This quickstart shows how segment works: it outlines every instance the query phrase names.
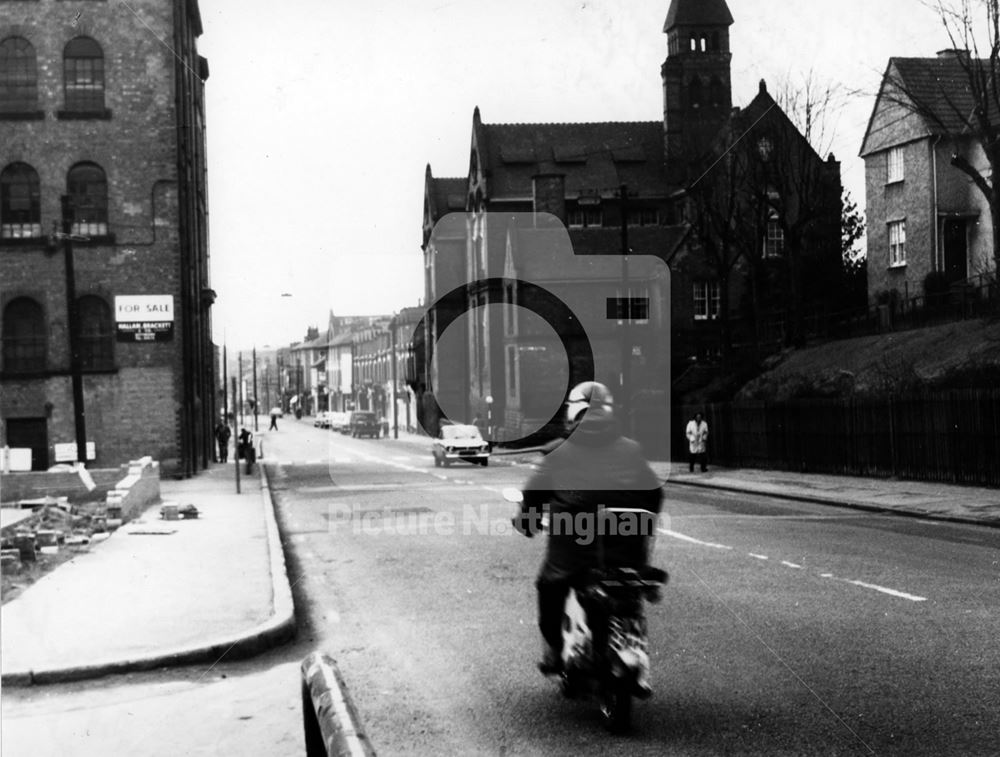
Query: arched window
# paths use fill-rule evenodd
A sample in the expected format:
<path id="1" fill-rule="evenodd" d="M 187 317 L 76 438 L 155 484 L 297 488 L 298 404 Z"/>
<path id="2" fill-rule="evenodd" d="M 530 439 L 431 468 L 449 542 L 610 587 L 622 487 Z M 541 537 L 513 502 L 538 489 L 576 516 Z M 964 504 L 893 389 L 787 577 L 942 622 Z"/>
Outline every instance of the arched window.
<path id="1" fill-rule="evenodd" d="M 701 35 L 700 40 L 700 51 L 704 53 L 707 49 L 707 44 L 706 37 Z"/>
<path id="2" fill-rule="evenodd" d="M 4 168 L 0 175 L 0 239 L 32 238 L 41 236 L 40 209 L 40 188 L 38 174 L 32 167 L 24 163 L 12 163 Z"/>
<path id="3" fill-rule="evenodd" d="M 107 183 L 104 171 L 98 165 L 91 163 L 79 163 L 70 169 L 67 179 L 67 191 L 70 207 L 69 211 L 72 215 L 72 233 L 88 236 L 106 236 L 108 232 L 107 210 L 108 206 L 107 191 Z"/>
<path id="4" fill-rule="evenodd" d="M 3 312 L 2 342 L 3 369 L 4 373 L 27 373 L 44 371 L 46 366 L 46 325 L 42 306 L 34 300 L 26 297 L 20 297 L 9 302 Z"/>
<path id="5" fill-rule="evenodd" d="M 64 79 L 65 107 L 67 111 L 78 112 L 92 112 L 103 111 L 105 106 L 104 89 L 104 62 L 102 49 L 93 39 L 86 37 L 78 37 L 68 42 L 64 49 Z"/>
<path id="6" fill-rule="evenodd" d="M 709 86 L 709 96 L 711 105 L 717 107 L 723 105 L 723 88 L 721 80 L 717 77 L 713 77 Z"/>
<path id="7" fill-rule="evenodd" d="M 703 103 L 703 87 L 700 79 L 696 77 L 690 81 L 688 88 L 688 94 L 689 104 L 691 108 L 699 108 Z"/>
<path id="8" fill-rule="evenodd" d="M 114 337 L 110 305 L 102 298 L 91 294 L 78 298 L 79 332 L 79 344 L 81 367 L 85 370 L 106 370 L 114 367 Z"/>
<path id="9" fill-rule="evenodd" d="M 36 111 L 38 107 L 37 66 L 35 50 L 29 41 L 20 37 L 9 37 L 0 42 L 0 113 L 20 113 Z"/>
<path id="10" fill-rule="evenodd" d="M 698 44 L 696 36 L 692 35 L 690 41 L 690 51 L 697 51 L 697 46 Z"/>

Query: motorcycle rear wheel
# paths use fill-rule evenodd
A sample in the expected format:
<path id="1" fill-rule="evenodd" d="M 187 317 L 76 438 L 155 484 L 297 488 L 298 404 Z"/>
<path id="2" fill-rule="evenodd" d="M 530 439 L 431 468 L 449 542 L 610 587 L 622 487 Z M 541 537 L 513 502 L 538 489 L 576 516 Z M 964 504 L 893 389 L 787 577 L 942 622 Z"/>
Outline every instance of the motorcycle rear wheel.
<path id="1" fill-rule="evenodd" d="M 619 734 L 627 732 L 631 728 L 632 700 L 631 683 L 627 677 L 614 677 L 608 683 L 607 688 L 603 695 L 601 710 L 606 728 L 612 733 Z"/>

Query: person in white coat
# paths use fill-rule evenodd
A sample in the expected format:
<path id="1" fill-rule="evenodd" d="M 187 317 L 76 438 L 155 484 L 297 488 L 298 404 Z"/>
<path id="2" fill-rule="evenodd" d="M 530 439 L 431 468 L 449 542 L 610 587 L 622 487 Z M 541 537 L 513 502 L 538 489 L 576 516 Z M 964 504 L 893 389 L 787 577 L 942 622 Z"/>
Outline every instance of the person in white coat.
<path id="1" fill-rule="evenodd" d="M 699 411 L 693 419 L 688 422 L 686 429 L 686 434 L 689 444 L 689 471 L 693 473 L 695 464 L 699 462 L 702 473 L 707 471 L 707 440 L 709 433 L 708 425 Z"/>

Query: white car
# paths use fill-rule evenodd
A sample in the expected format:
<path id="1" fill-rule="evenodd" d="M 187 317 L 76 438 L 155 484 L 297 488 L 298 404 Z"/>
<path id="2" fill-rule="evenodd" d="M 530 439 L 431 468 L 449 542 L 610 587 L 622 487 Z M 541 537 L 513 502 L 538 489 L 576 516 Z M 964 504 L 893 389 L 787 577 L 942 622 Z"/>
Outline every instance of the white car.
<path id="1" fill-rule="evenodd" d="M 489 464 L 490 450 L 489 445 L 482 437 L 477 427 L 473 425 L 465 425 L 456 424 L 443 426 L 438 436 L 433 442 L 432 451 L 436 467 L 449 466 L 453 461 L 463 460 L 485 466 Z"/>
<path id="2" fill-rule="evenodd" d="M 313 423 L 314 427 L 325 428 L 330 428 L 330 413 L 327 411 L 319 411 L 316 415 Z"/>
<path id="3" fill-rule="evenodd" d="M 329 430 L 347 434 L 350 429 L 350 412 L 333 411 L 329 413 Z"/>

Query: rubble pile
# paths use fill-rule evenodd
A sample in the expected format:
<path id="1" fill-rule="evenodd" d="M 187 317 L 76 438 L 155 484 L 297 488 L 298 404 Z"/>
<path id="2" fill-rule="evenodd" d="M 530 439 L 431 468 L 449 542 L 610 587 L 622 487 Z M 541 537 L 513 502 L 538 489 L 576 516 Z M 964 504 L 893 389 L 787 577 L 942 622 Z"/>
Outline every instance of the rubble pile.
<path id="1" fill-rule="evenodd" d="M 90 544 L 104 540 L 122 523 L 121 510 L 102 501 L 70 504 L 66 498 L 47 497 L 40 500 L 21 502 L 22 506 L 35 508 L 33 515 L 7 528 L 0 537 L 0 568 L 2 601 L 6 602 L 43 575 L 64 562 L 89 549 Z"/>

